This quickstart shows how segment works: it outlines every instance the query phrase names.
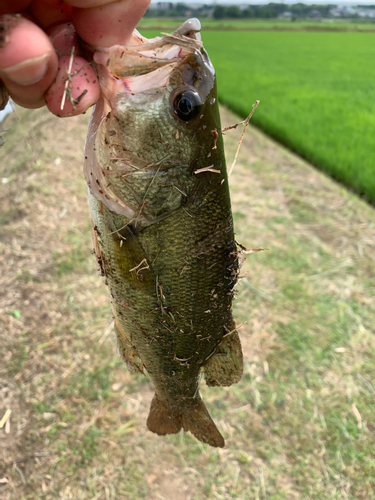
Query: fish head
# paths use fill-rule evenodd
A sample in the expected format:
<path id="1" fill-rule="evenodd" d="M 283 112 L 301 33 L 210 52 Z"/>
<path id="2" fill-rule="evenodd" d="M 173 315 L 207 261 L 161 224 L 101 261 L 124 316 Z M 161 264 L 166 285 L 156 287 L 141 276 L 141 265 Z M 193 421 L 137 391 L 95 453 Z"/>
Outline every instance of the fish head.
<path id="1" fill-rule="evenodd" d="M 199 147 L 208 141 L 213 144 L 214 138 L 210 131 L 220 128 L 220 121 L 217 103 L 215 70 L 202 44 L 200 34 L 200 22 L 196 19 L 190 19 L 172 34 L 148 40 L 135 31 L 131 40 L 131 45 L 126 47 L 116 46 L 97 52 L 94 57 L 98 70 L 103 97 L 110 113 L 108 128 L 116 129 L 116 136 L 122 147 L 148 162 L 163 162 L 170 165 L 183 164 L 193 167 L 199 160 Z"/>

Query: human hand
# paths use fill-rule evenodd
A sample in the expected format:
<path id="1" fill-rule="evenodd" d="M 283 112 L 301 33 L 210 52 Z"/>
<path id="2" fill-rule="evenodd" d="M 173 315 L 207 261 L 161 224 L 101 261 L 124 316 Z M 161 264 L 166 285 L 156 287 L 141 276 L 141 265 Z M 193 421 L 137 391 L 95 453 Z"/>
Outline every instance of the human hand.
<path id="1" fill-rule="evenodd" d="M 8 93 L 17 104 L 27 108 L 37 108 L 46 104 L 51 112 L 59 116 L 73 116 L 84 112 L 98 100 L 100 92 L 97 76 L 92 66 L 82 57 L 77 35 L 90 46 L 99 47 L 107 47 L 116 44 L 126 45 L 136 25 L 147 9 L 151 0 L 2 0 L 0 4 L 0 79 L 5 87 L 6 92 L 0 92 L 0 108 Z M 61 110 L 69 64 L 71 78 L 67 97 Z M 74 46 L 74 56 L 71 55 Z"/>

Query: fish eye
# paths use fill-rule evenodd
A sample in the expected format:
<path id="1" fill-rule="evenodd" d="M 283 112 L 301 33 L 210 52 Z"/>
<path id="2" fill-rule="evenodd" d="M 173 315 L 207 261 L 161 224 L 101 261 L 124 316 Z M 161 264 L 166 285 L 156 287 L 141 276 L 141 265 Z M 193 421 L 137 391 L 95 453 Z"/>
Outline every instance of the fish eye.
<path id="1" fill-rule="evenodd" d="M 173 106 L 174 112 L 180 119 L 184 121 L 188 121 L 194 118 L 199 114 L 202 104 L 201 98 L 198 93 L 190 90 L 186 90 L 176 95 L 173 101 Z"/>

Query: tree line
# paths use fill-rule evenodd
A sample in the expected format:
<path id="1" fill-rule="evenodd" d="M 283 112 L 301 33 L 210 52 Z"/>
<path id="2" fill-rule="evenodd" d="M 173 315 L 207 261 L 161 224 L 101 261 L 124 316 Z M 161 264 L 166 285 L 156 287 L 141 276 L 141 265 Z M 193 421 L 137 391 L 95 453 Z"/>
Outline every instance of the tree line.
<path id="1" fill-rule="evenodd" d="M 250 18 L 262 18 L 267 19 L 272 18 L 276 18 L 286 12 L 290 12 L 295 17 L 307 17 L 313 10 L 319 12 L 322 17 L 328 17 L 329 13 L 333 6 L 334 5 L 306 5 L 302 3 L 298 3 L 293 5 L 287 5 L 283 3 L 271 3 L 264 5 L 250 5 L 242 10 L 237 6 L 229 6 L 217 5 L 213 12 L 213 17 L 217 19 L 222 19 L 229 18 L 233 19 Z"/>
<path id="2" fill-rule="evenodd" d="M 234 19 L 261 18 L 265 19 L 276 18 L 285 12 L 289 12 L 294 18 L 304 18 L 309 16 L 312 11 L 319 12 L 322 17 L 329 17 L 329 11 L 333 8 L 337 5 L 308 5 L 301 3 L 297 3 L 293 5 L 287 5 L 283 3 L 271 3 L 264 5 L 249 5 L 243 9 L 235 5 L 228 6 L 222 5 L 205 5 L 195 8 L 183 3 L 179 3 L 175 4 L 166 2 L 162 2 L 155 8 L 149 8 L 145 17 L 184 17 L 188 16 L 211 17 L 218 19 Z M 160 4 L 165 8 L 157 8 Z"/>

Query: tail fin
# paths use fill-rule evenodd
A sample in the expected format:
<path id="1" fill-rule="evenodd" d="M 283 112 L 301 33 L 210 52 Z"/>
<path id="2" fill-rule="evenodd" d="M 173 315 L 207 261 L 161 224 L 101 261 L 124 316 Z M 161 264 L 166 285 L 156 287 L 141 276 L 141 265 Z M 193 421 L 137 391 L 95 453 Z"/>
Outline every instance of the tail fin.
<path id="1" fill-rule="evenodd" d="M 224 447 L 225 443 L 224 439 L 218 430 L 215 424 L 209 414 L 204 403 L 198 395 L 197 403 L 196 406 L 190 408 L 182 413 L 182 424 L 185 431 L 189 431 L 199 440 L 214 447 Z"/>
<path id="2" fill-rule="evenodd" d="M 160 435 L 178 433 L 183 426 L 185 431 L 189 431 L 199 440 L 214 447 L 224 447 L 225 441 L 210 416 L 203 402 L 199 396 L 195 401 L 194 406 L 190 406 L 182 412 L 170 408 L 163 403 L 155 394 L 151 404 L 150 412 L 148 417 L 147 424 L 148 429 Z"/>
<path id="3" fill-rule="evenodd" d="M 173 411 L 172 409 L 168 407 L 160 401 L 156 394 L 155 395 L 151 404 L 149 415 L 147 421 L 147 426 L 149 430 L 159 435 L 173 434 L 180 431 L 182 427 L 181 416 L 180 412 Z"/>

